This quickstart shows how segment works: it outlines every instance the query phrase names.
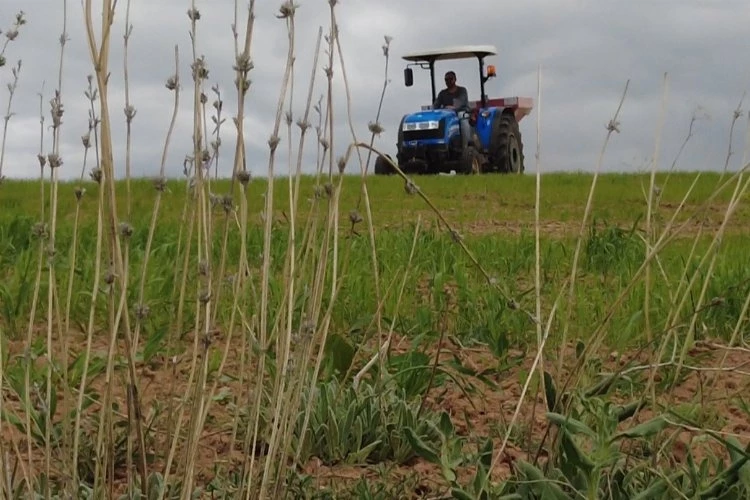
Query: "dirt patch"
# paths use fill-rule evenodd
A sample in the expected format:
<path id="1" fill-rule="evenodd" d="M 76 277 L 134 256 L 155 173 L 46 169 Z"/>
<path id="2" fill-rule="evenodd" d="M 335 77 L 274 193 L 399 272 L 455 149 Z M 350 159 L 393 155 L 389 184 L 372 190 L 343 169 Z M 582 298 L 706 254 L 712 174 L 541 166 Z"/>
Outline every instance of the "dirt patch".
<path id="1" fill-rule="evenodd" d="M 509 477 L 518 458 L 532 460 L 541 445 L 543 461 L 550 441 L 541 442 L 547 432 L 546 402 L 533 383 L 519 407 L 526 375 L 532 368 L 535 352 L 510 351 L 503 365 L 487 348 L 463 346 L 448 335 L 442 341 L 422 347 L 432 360 L 438 355 L 442 369 L 455 376 L 431 390 L 425 400 L 425 410 L 448 413 L 458 434 L 469 439 L 488 437 L 493 440 L 495 453 L 500 449 L 507 433 L 509 439 L 493 473 L 496 481 Z M 681 421 L 669 434 L 670 458 L 677 464 L 685 462 L 690 447 L 698 458 L 709 454 L 726 459 L 728 454 L 718 443 L 695 438 L 703 433 L 698 428 L 709 428 L 723 435 L 735 437 L 744 447 L 750 440 L 750 417 L 742 399 L 750 393 L 750 351 L 738 349 L 728 349 L 716 343 L 703 342 L 691 350 L 678 383 L 668 391 L 658 390 L 660 404 L 695 419 L 695 428 Z M 439 467 L 419 459 L 402 466 L 391 464 L 325 466 L 316 458 L 303 465 L 303 472 L 310 474 L 316 487 L 350 487 L 362 478 L 403 486 L 402 494 L 411 497 L 434 497 L 447 491 L 448 486 Z M 213 402 L 195 456 L 197 484 L 205 486 L 213 479 L 217 467 L 236 471 L 248 457 L 233 437 L 234 425 L 231 396 Z M 191 407 L 179 407 L 180 399 L 187 389 L 191 371 L 192 339 L 187 337 L 185 354 L 169 358 L 159 355 L 149 362 L 137 364 L 144 417 L 149 420 L 157 408 L 164 410 L 172 404 L 174 410 L 185 409 L 187 419 Z M 164 470 L 166 453 L 170 443 L 166 424 L 178 416 L 174 413 L 157 418 L 147 446 L 159 458 L 149 465 L 150 470 Z M 645 354 L 608 352 L 605 348 L 599 355 L 603 371 L 630 370 L 633 375 L 647 372 L 632 367 L 648 363 Z M 118 422 L 127 422 L 126 366 L 119 365 L 110 385 L 121 412 L 112 416 Z M 24 458 L 27 444 L 25 435 L 6 423 L 1 434 L 5 450 L 17 449 Z M 237 379 L 225 378 L 217 386 L 217 395 L 239 395 L 244 389 Z M 240 349 L 231 349 L 224 374 L 239 374 L 241 369 Z M 392 353 L 403 354 L 412 348 L 410 338 L 394 333 Z M 12 408 L 20 418 L 23 414 L 18 397 L 6 389 L 3 406 Z M 126 475 L 125 462 L 117 463 L 114 475 L 120 492 Z M 631 426 L 649 419 L 655 411 L 645 409 L 625 424 Z M 360 358 L 365 359 L 377 349 L 377 339 L 371 339 L 363 348 Z M 84 340 L 81 335 L 71 339 L 71 360 L 77 355 Z M 8 346 L 11 359 L 23 353 L 23 342 L 11 342 Z M 101 373 L 90 385 L 100 395 L 107 388 Z M 92 352 L 106 354 L 107 340 L 99 337 Z M 672 367 L 661 366 L 655 382 L 662 385 Z M 177 450 L 172 474 L 185 458 L 185 450 Z M 473 472 L 470 468 L 460 470 L 460 480 L 468 483 Z M 58 405 L 57 419 L 72 404 L 61 399 Z M 95 416 L 102 408 L 94 402 L 86 415 Z M 566 350 L 566 362 L 574 359 L 574 346 Z M 223 346 L 223 333 L 215 332 L 217 346 Z M 483 375 L 485 381 L 464 374 L 468 371 Z M 44 465 L 39 455 L 34 461 L 38 471 Z M 423 299 L 430 301 L 429 287 L 425 285 Z M 45 365 L 40 357 L 35 364 L 40 370 Z M 447 283 L 443 293 L 450 294 L 451 285 Z M 557 381 L 563 380 L 564 374 L 554 374 Z M 517 411 L 515 424 L 510 426 Z"/>

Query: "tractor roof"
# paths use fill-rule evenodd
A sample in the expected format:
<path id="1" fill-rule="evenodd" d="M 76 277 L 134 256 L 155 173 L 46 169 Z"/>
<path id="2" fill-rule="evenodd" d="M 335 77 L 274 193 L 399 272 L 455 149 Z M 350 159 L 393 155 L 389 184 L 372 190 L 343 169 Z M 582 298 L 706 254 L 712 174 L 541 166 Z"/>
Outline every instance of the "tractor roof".
<path id="1" fill-rule="evenodd" d="M 428 61 L 457 59 L 479 57 L 484 57 L 488 55 L 496 55 L 497 49 L 492 45 L 464 45 L 460 46 L 455 46 L 409 53 L 402 56 L 404 60 L 417 62 L 421 61 L 430 62 Z"/>

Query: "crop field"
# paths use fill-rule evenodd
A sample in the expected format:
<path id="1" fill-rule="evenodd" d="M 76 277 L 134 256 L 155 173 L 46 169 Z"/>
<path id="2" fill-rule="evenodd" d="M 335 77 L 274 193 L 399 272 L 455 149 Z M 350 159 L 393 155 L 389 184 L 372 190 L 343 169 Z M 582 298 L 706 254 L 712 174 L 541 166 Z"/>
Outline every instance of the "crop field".
<path id="1" fill-rule="evenodd" d="M 41 121 L 38 179 L 4 177 L 7 130 L 14 126 L 13 98 L 19 74 L 8 58 L 23 39 L 26 19 L 19 13 L 0 46 L 0 77 L 10 80 L 0 153 L 0 494 L 3 498 L 170 499 L 579 499 L 741 499 L 750 496 L 750 287 L 748 165 L 710 172 L 648 171 L 626 174 L 601 172 L 601 162 L 589 173 L 537 173 L 533 151 L 527 149 L 524 175 L 371 175 L 378 118 L 368 126 L 371 137 L 338 137 L 332 149 L 333 105 L 334 73 L 348 89 L 337 29 L 319 33 L 320 67 L 327 97 L 299 118 L 286 111 L 288 87 L 279 88 L 279 107 L 266 158 L 248 157 L 245 100 L 252 95 L 253 62 L 238 33 L 231 86 L 238 92 L 237 116 L 210 116 L 238 133 L 223 144 L 207 117 L 211 82 L 194 40 L 189 75 L 167 77 L 166 90 L 191 102 L 191 143 L 181 176 L 165 170 L 177 113 L 166 133 L 161 164 L 144 178 L 130 175 L 135 108 L 125 104 L 126 136 L 114 136 L 110 96 L 129 84 L 110 79 L 110 24 L 96 22 L 88 1 L 83 13 L 91 59 L 89 131 L 83 137 L 65 126 L 63 98 L 58 92 L 49 102 L 50 121 Z M 283 1 L 277 16 L 290 36 L 283 85 L 292 86 L 295 3 Z M 72 133 L 85 154 L 83 166 L 60 156 L 64 136 Z M 187 14 L 192 38 L 199 32 L 201 16 L 193 1 Z M 236 27 L 250 47 L 254 2 L 249 2 L 247 26 Z M 106 0 L 98 3 L 106 20 L 125 7 Z M 247 164 L 268 161 L 268 172 L 251 177 Z M 232 174 L 216 176 L 219 150 Z M 318 152 L 317 165 L 303 162 L 302 148 Z M 330 0 L 330 23 L 336 23 L 336 1 Z M 604 143 L 617 127 L 615 112 Z M 386 71 L 390 40 L 385 36 Z"/>
<path id="2" fill-rule="evenodd" d="M 54 260 L 48 251 L 51 237 L 39 200 L 48 183 L 9 181 L 2 186 L 0 320 L 3 337 L 3 447 L 17 477 L 39 478 L 37 486 L 63 487 L 70 479 L 123 492 L 136 484 L 143 466 L 149 481 L 175 496 L 189 471 L 192 489 L 221 497 L 262 482 L 261 471 L 271 468 L 296 495 L 322 498 L 349 495 L 380 498 L 435 497 L 458 490 L 467 498 L 514 493 L 526 498 L 548 492 L 626 498 L 650 488 L 667 493 L 680 484 L 701 494 L 714 487 L 736 499 L 747 485 L 747 467 L 741 465 L 750 433 L 747 308 L 750 288 L 750 268 L 745 250 L 747 206 L 734 200 L 741 178 L 708 174 L 658 175 L 650 238 L 645 224 L 648 175 L 603 175 L 598 178 L 588 222 L 580 228 L 592 175 L 552 174 L 543 176 L 539 223 L 535 223 L 535 176 L 416 177 L 423 196 L 407 193 L 399 176 L 366 179 L 372 220 L 369 231 L 359 176 L 341 177 L 326 191 L 326 178 L 300 177 L 299 208 L 291 224 L 288 179 L 275 180 L 272 218 L 262 217 L 266 181 L 253 179 L 229 206 L 230 182 L 212 180 L 205 200 L 185 183 L 136 180 L 130 184 L 131 218 L 116 228 L 127 274 L 122 279 L 97 243 L 108 239 L 106 221 L 99 220 L 100 185 L 92 180 L 58 184 Z M 127 184 L 116 183 L 117 200 L 127 200 Z M 133 408 L 132 379 L 137 384 L 138 411 Z"/>

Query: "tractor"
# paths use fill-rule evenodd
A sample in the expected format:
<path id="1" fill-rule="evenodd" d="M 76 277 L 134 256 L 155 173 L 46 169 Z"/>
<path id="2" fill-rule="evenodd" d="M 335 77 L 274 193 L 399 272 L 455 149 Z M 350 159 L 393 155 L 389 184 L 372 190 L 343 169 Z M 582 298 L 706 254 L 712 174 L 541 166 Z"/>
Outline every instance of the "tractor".
<path id="1" fill-rule="evenodd" d="M 405 85 L 410 88 L 414 83 L 413 65 L 430 71 L 432 103 L 436 101 L 435 63 L 439 61 L 472 58 L 478 59 L 481 99 L 469 102 L 469 110 L 433 109 L 432 104 L 421 107 L 420 111 L 404 115 L 398 127 L 396 161 L 387 155 L 406 174 L 434 174 L 455 172 L 459 174 L 473 174 L 494 172 L 522 174 L 524 170 L 523 144 L 518 122 L 533 109 L 533 99 L 528 97 L 510 97 L 489 99 L 485 93 L 485 83 L 496 75 L 495 65 L 487 65 L 485 72 L 485 58 L 498 52 L 492 45 L 471 45 L 410 53 L 402 57 L 409 62 L 404 70 Z M 386 158 L 378 156 L 374 168 L 376 176 L 396 173 Z M 467 120 L 469 127 L 468 141 L 461 136 L 461 120 Z"/>

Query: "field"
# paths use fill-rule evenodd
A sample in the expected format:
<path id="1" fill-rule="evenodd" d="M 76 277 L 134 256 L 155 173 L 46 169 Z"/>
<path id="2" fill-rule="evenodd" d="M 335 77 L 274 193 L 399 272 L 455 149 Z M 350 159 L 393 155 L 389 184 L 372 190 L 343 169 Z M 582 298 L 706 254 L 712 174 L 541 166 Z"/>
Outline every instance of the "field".
<path id="1" fill-rule="evenodd" d="M 288 92 L 294 84 L 296 4 L 283 1 L 276 17 L 289 41 L 275 121 L 262 159 L 244 149 L 254 129 L 245 129 L 254 91 L 251 43 L 255 1 L 248 4 L 246 27 L 234 24 L 235 54 L 213 67 L 233 67 L 228 87 L 237 91 L 237 109 L 223 109 L 200 53 L 201 14 L 193 1 L 187 13 L 193 49 L 177 72 L 159 85 L 190 104 L 190 142 L 182 177 L 167 166 L 176 116 L 165 135 L 162 162 L 146 179 L 131 176 L 135 108 L 124 94 L 125 136 L 113 133 L 115 95 L 130 84 L 114 77 L 110 57 L 111 19 L 128 19 L 130 3 L 103 0 L 101 33 L 90 1 L 83 12 L 92 73 L 86 93 L 90 128 L 82 137 L 63 120 L 67 101 L 55 89 L 41 127 L 38 180 L 4 179 L 7 130 L 14 125 L 14 98 L 21 66 L 9 63 L 27 24 L 21 12 L 2 33 L 0 76 L 9 82 L 0 158 L 0 492 L 3 498 L 217 499 L 222 498 L 502 499 L 637 498 L 741 499 L 750 496 L 750 259 L 748 251 L 747 167 L 716 161 L 716 172 L 599 173 L 537 173 L 530 149 L 525 175 L 365 176 L 360 161 L 381 129 L 376 115 L 365 138 L 333 136 L 335 126 L 352 118 L 341 104 L 349 91 L 337 29 L 321 31 L 305 114 L 293 117 Z M 71 134 L 86 154 L 83 166 L 60 156 Z M 322 77 L 326 97 L 312 106 L 313 88 Z M 247 166 L 267 163 L 266 175 L 252 177 Z M 231 175 L 216 177 L 219 152 Z M 618 107 L 604 140 L 617 131 Z M 336 1 L 329 0 L 331 26 L 336 25 Z M 390 38 L 383 45 L 387 83 Z M 68 55 L 61 35 L 60 68 Z"/>
<path id="2" fill-rule="evenodd" d="M 182 181 L 169 182 L 161 192 L 147 179 L 130 183 L 132 218 L 118 230 L 128 269 L 124 299 L 117 294 L 120 278 L 96 252 L 99 236 L 106 240 L 106 226 L 97 229 L 99 185 L 93 181 L 58 184 L 53 305 L 49 310 L 48 231 L 40 230 L 39 182 L 5 182 L 0 211 L 4 396 L 3 447 L 18 477 L 48 478 L 55 491 L 74 477 L 92 489 L 98 480 L 120 492 L 136 487 L 143 464 L 152 485 L 168 484 L 172 496 L 189 470 L 192 487 L 220 496 L 260 482 L 259 471 L 272 467 L 299 496 L 438 497 L 458 488 L 470 499 L 485 494 L 541 495 L 542 490 L 628 498 L 649 488 L 667 493 L 692 487 L 690 497 L 713 489 L 739 499 L 748 479 L 743 457 L 749 438 L 747 315 L 750 269 L 745 251 L 747 207 L 743 202 L 726 218 L 738 179 L 711 174 L 657 175 L 660 192 L 652 214 L 652 238 L 645 231 L 647 175 L 600 175 L 587 225 L 580 229 L 592 175 L 551 174 L 542 176 L 538 253 L 535 238 L 535 176 L 424 177 L 415 180 L 433 208 L 419 195 L 407 193 L 399 177 L 367 178 L 373 228 L 351 212 L 365 213 L 359 176 L 341 177 L 329 198 L 314 177 L 301 177 L 292 247 L 288 179 L 276 179 L 270 240 L 264 241 L 263 179 L 250 181 L 242 198 L 227 208 L 228 181 L 212 181 L 199 236 L 188 221 L 200 202 Z M 137 380 L 140 420 L 128 400 L 129 380 Z M 645 242 L 666 237 L 647 267 Z M 43 412 L 48 381 L 52 380 L 51 419 Z M 267 462 L 270 440 L 280 438 L 274 462 Z M 159 197 L 160 205 L 150 242 L 152 207 Z M 127 200 L 126 183 L 118 182 L 116 199 Z M 312 405 L 305 404 L 311 393 L 297 383 L 317 388 Z M 245 245 L 237 234 L 246 213 Z M 364 368 L 383 345 L 384 357 Z M 287 429 L 274 437 L 272 421 Z M 542 322 L 536 323 L 537 291 Z M 246 279 L 238 279 L 244 258 Z M 75 451 L 77 470 L 69 465 Z"/>

